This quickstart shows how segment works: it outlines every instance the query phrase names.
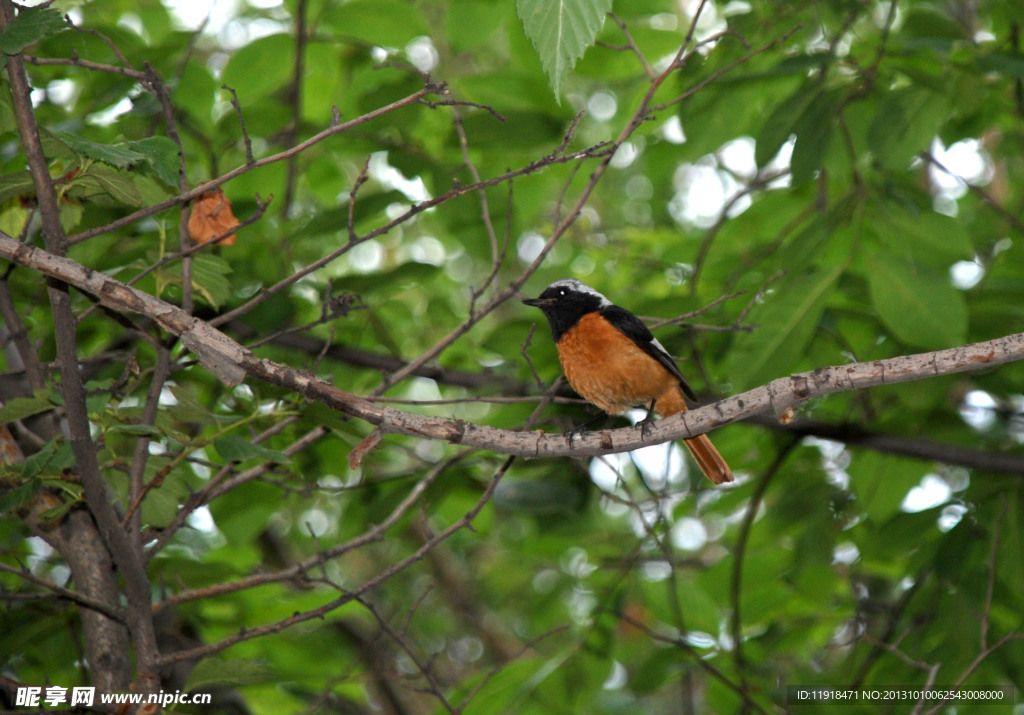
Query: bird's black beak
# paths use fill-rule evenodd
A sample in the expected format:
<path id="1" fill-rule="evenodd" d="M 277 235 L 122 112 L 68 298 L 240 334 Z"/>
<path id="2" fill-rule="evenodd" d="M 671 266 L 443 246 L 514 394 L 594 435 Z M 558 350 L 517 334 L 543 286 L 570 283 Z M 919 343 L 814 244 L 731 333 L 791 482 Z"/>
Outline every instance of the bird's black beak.
<path id="1" fill-rule="evenodd" d="M 552 299 L 530 298 L 532 299 L 523 299 L 522 303 L 529 306 L 541 308 L 554 302 Z"/>

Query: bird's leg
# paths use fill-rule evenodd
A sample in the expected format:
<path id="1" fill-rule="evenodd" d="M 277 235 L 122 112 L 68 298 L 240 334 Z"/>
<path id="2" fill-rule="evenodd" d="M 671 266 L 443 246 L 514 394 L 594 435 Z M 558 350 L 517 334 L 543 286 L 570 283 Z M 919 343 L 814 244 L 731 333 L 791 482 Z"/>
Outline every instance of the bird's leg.
<path id="1" fill-rule="evenodd" d="M 573 447 L 573 439 L 575 434 L 579 434 L 582 438 L 586 432 L 586 428 L 605 417 L 604 413 L 599 413 L 590 419 L 579 425 L 568 430 L 564 433 L 568 440 L 570 449 Z"/>
<path id="2" fill-rule="evenodd" d="M 655 397 L 647 408 L 647 414 L 644 419 L 637 422 L 637 426 L 639 426 L 641 430 L 641 435 L 642 439 L 646 439 L 646 433 L 649 425 L 655 421 L 654 416 L 654 410 L 656 402 L 656 398 Z"/>

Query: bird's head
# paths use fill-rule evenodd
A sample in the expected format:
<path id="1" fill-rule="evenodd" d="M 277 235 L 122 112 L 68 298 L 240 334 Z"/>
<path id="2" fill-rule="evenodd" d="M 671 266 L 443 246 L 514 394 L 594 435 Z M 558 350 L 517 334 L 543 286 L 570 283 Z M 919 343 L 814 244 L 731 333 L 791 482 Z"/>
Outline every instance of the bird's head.
<path id="1" fill-rule="evenodd" d="M 575 279 L 564 279 L 552 283 L 536 298 L 522 300 L 523 304 L 540 308 L 549 322 L 554 340 L 556 341 L 581 318 L 585 315 L 611 305 L 610 301 L 594 289 Z"/>

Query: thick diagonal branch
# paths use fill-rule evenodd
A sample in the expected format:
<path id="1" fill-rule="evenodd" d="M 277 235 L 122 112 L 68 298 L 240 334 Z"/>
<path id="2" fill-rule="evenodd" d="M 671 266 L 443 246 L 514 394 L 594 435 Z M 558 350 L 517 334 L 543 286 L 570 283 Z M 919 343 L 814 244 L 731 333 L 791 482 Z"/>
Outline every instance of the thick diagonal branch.
<path id="1" fill-rule="evenodd" d="M 814 397 L 876 386 L 978 370 L 1024 359 L 1024 333 L 955 348 L 876 361 L 829 367 L 781 378 L 757 388 L 655 423 L 642 432 L 631 427 L 589 433 L 570 442 L 567 436 L 499 429 L 458 420 L 420 415 L 381 405 L 347 392 L 307 372 L 261 358 L 205 322 L 172 305 L 71 260 L 23 244 L 0 233 L 0 256 L 95 295 L 109 309 L 142 314 L 182 339 L 183 344 L 198 355 L 200 362 L 228 384 L 235 384 L 247 376 L 292 390 L 379 428 L 384 432 L 438 440 L 524 457 L 584 456 L 630 451 L 645 446 L 696 435 L 735 421 L 770 412 L 785 421 L 798 404 Z"/>

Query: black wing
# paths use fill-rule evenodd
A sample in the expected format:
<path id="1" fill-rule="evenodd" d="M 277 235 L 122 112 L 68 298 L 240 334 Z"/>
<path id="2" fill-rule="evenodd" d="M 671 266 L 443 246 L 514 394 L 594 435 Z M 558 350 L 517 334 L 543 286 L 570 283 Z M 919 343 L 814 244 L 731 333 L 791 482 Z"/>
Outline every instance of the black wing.
<path id="1" fill-rule="evenodd" d="M 610 305 L 601 309 L 600 313 L 614 326 L 631 339 L 637 346 L 664 366 L 676 377 L 684 394 L 694 402 L 698 401 L 695 393 L 685 380 L 672 357 L 662 348 L 646 325 L 636 316 L 627 310 L 616 305 Z"/>

